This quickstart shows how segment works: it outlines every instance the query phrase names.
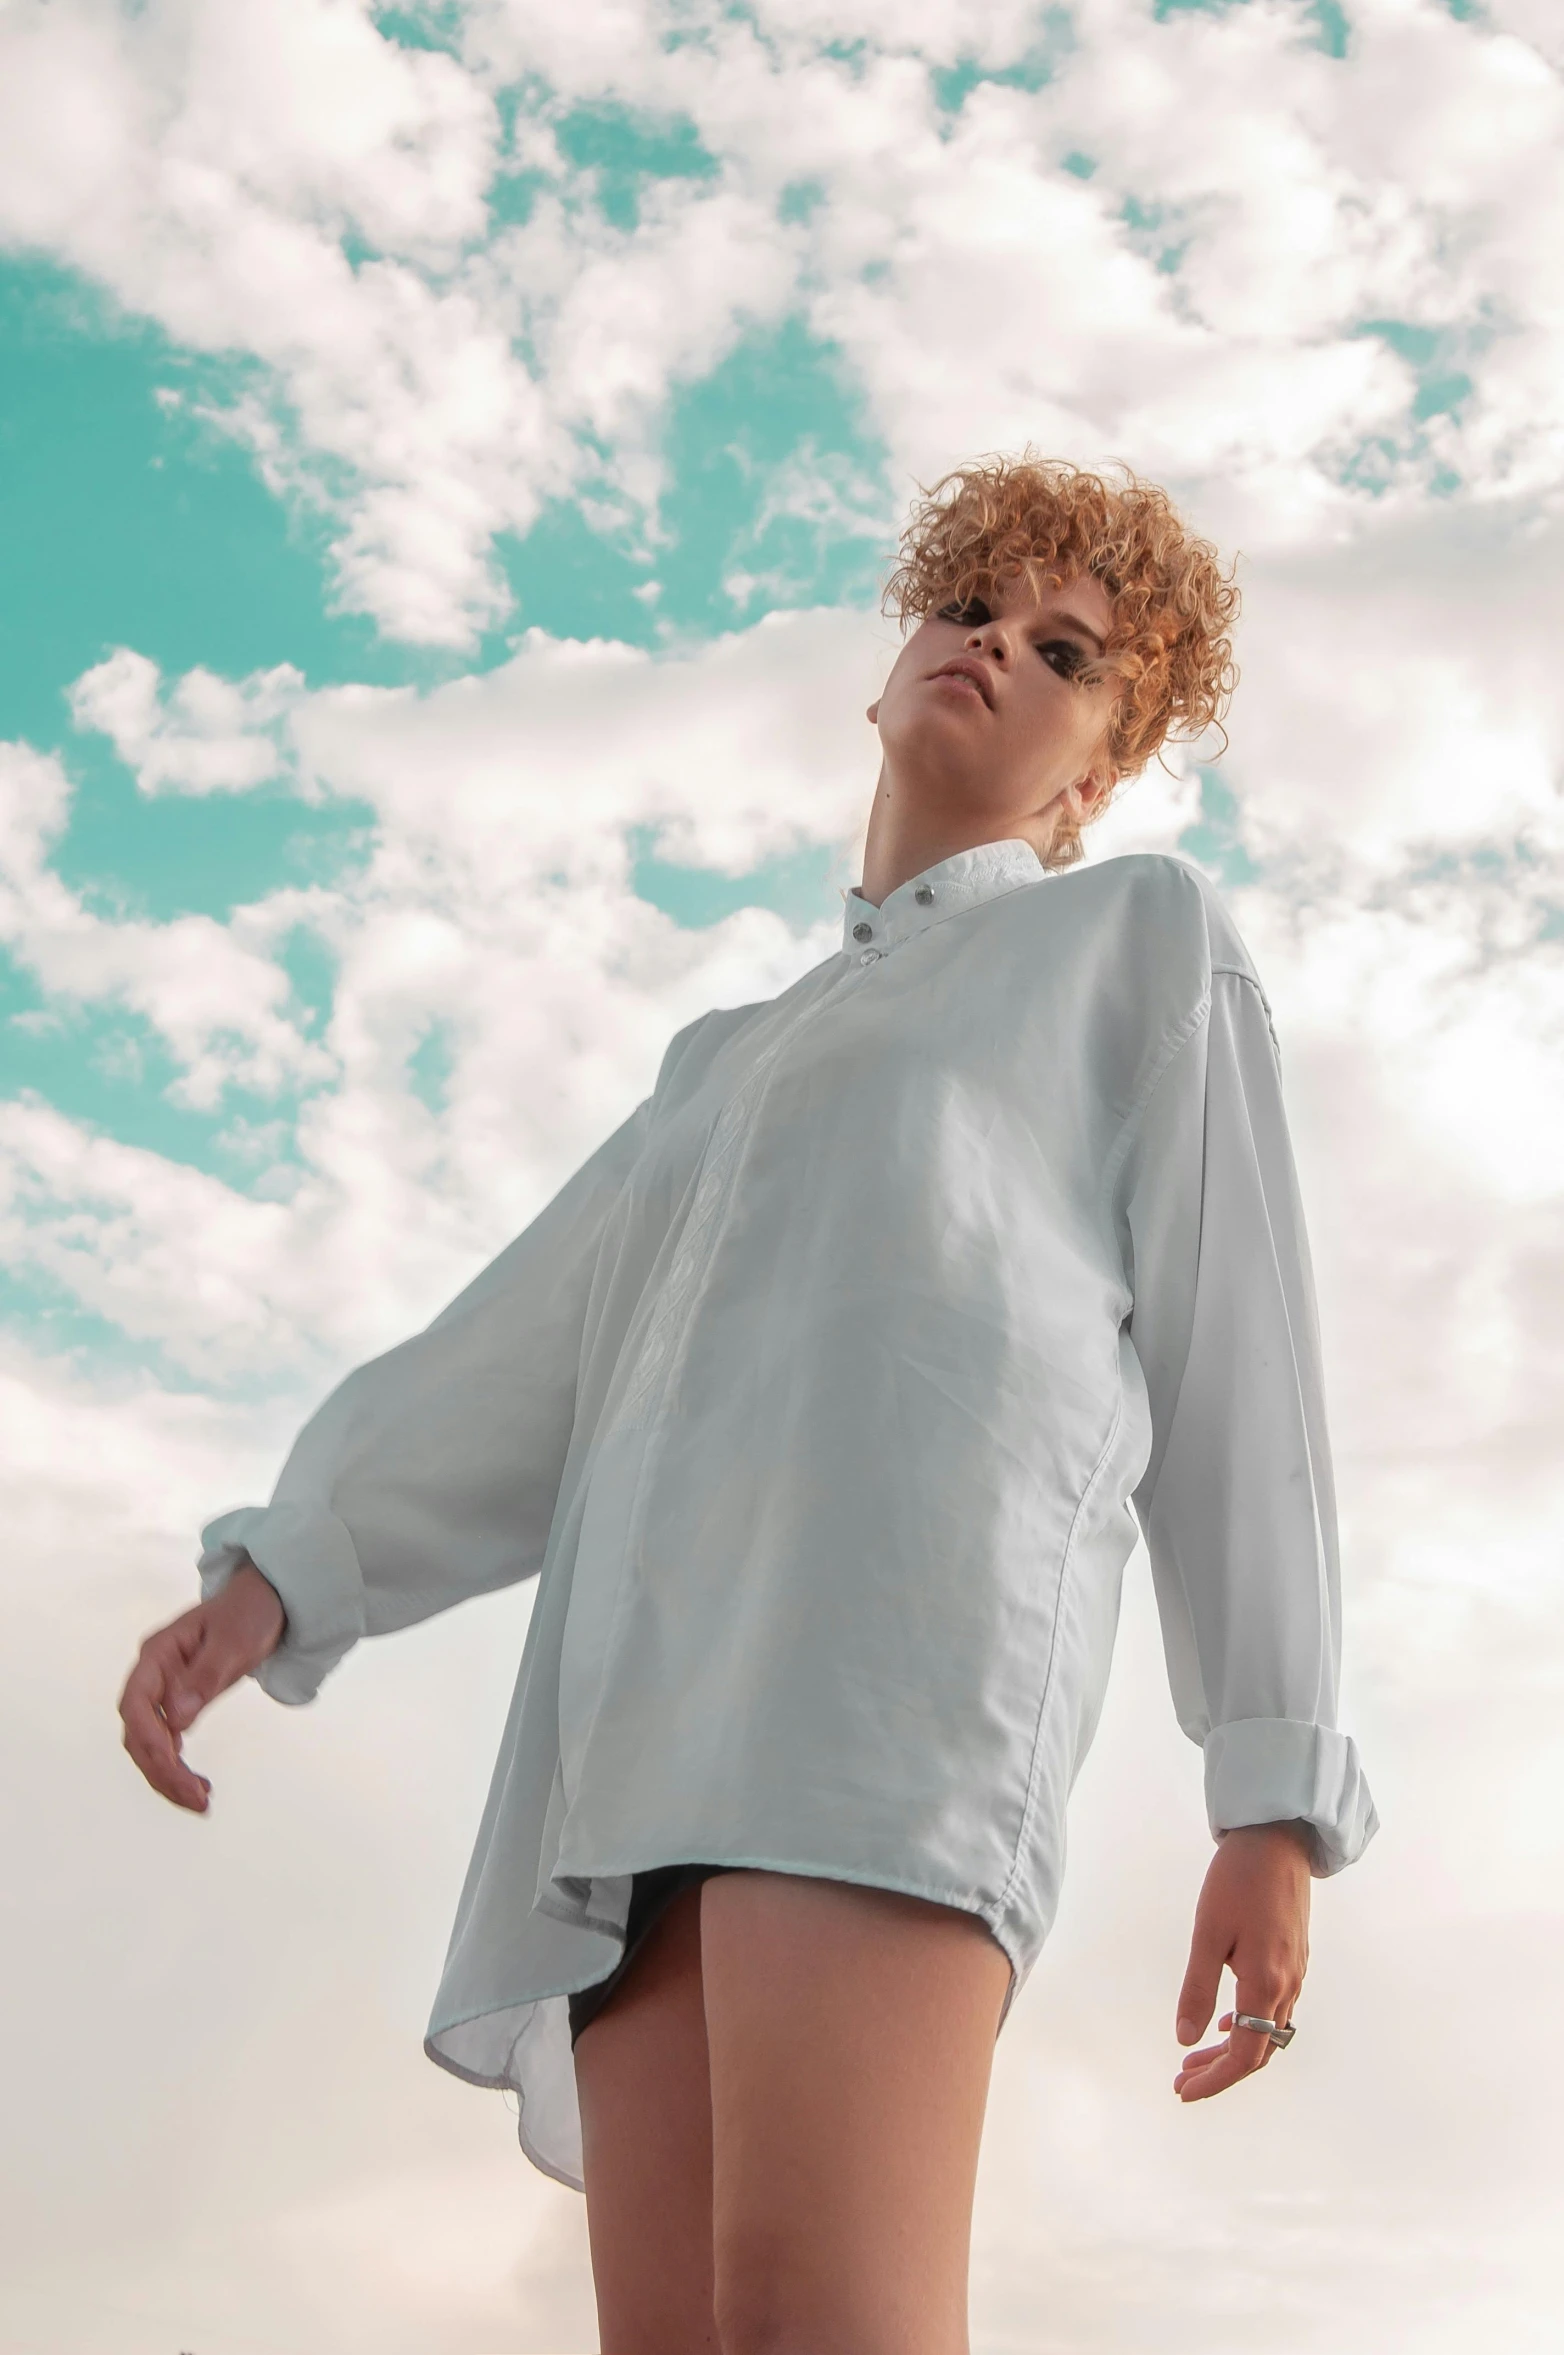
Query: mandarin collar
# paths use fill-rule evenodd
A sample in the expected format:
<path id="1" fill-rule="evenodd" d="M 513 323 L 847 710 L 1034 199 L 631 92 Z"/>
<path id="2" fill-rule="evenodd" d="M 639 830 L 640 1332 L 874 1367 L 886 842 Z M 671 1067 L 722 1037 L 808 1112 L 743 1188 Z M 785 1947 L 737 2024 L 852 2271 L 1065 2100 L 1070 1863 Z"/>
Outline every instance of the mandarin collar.
<path id="1" fill-rule="evenodd" d="M 982 844 L 960 852 L 912 876 L 887 895 L 879 908 L 862 897 L 856 886 L 845 890 L 842 948 L 846 952 L 888 948 L 957 913 L 1046 878 L 1049 872 L 1029 842 L 1013 838 Z"/>

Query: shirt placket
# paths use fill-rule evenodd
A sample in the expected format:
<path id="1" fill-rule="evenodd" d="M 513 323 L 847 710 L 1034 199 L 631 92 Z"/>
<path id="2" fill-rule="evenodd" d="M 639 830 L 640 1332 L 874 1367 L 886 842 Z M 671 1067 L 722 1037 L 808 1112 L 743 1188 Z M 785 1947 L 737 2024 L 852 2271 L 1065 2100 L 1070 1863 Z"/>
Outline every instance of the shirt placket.
<path id="1" fill-rule="evenodd" d="M 842 975 L 767 1044 L 721 1110 L 708 1139 L 688 1219 L 674 1253 L 619 1412 L 620 1423 L 656 1422 L 675 1384 L 693 1326 L 704 1281 L 710 1269 L 769 1080 L 779 1057 L 814 1022 L 823 1018 L 894 950 L 926 929 L 943 900 L 952 914 L 971 902 L 971 894 L 942 892 L 931 879 L 918 879 L 910 895 L 889 913 L 864 901 L 850 926 L 851 958 Z"/>
<path id="2" fill-rule="evenodd" d="M 710 1268 L 769 1078 L 782 1052 L 838 1002 L 857 977 L 851 965 L 842 976 L 766 1045 L 722 1108 L 708 1138 L 690 1211 L 670 1264 L 617 1418 L 622 1425 L 655 1421 L 677 1375 L 693 1325 L 703 1281 Z M 883 949 L 858 960 L 860 966 L 876 962 Z"/>

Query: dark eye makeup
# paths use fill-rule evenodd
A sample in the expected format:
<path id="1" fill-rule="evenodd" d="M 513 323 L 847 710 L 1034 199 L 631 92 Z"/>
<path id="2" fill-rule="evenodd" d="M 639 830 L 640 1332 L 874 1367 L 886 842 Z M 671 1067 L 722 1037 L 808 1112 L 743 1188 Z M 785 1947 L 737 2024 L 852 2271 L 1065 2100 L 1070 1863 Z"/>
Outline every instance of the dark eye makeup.
<path id="1" fill-rule="evenodd" d="M 1088 667 L 1091 657 L 1074 641 L 1063 637 L 1035 642 L 1039 653 L 1061 677 L 1072 679 Z M 984 600 L 974 598 L 965 602 L 953 601 L 938 609 L 937 617 L 966 627 L 980 627 L 993 617 Z"/>

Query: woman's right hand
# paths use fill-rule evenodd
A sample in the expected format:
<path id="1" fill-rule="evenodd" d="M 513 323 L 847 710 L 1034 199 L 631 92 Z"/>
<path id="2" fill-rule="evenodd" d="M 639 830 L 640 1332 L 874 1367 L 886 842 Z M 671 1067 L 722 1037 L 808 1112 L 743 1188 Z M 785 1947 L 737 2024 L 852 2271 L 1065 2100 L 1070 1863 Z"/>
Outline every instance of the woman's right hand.
<path id="1" fill-rule="evenodd" d="M 256 1568 L 242 1563 L 218 1594 L 192 1608 L 145 1640 L 119 1700 L 125 1748 L 150 1785 L 173 1803 L 200 1813 L 207 1810 L 210 1781 L 194 1773 L 181 1756 L 182 1738 L 205 1706 L 271 1654 L 281 1639 L 286 1617 L 278 1593 Z"/>

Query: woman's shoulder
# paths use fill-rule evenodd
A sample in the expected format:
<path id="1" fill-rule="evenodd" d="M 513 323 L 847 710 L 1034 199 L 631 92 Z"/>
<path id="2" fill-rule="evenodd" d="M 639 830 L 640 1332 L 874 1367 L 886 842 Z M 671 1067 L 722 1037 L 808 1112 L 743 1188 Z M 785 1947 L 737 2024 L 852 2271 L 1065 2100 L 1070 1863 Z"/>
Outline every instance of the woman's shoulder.
<path id="1" fill-rule="evenodd" d="M 664 1057 L 658 1083 L 659 1094 L 676 1081 L 680 1087 L 700 1081 L 713 1062 L 729 1048 L 742 1058 L 751 1048 L 744 1034 L 754 1030 L 760 1040 L 773 1032 L 777 1019 L 785 1023 L 793 1013 L 813 1002 L 841 969 L 845 961 L 838 948 L 793 976 L 781 975 L 782 985 L 775 993 L 729 1006 L 715 1006 L 685 1025 L 672 1037 Z"/>
<path id="2" fill-rule="evenodd" d="M 1138 960 L 1163 957 L 1171 969 L 1198 977 L 1203 986 L 1216 972 L 1235 972 L 1259 985 L 1256 967 L 1230 907 L 1209 872 L 1172 852 L 1132 852 L 1077 866 L 1049 879 L 1046 891 L 1063 893 L 1093 925 L 1117 927 L 1127 951 L 1132 945 Z"/>
<path id="3" fill-rule="evenodd" d="M 654 1092 L 659 1100 L 698 1081 L 724 1046 L 755 1017 L 777 1001 L 773 999 L 760 999 L 729 1007 L 712 1008 L 692 1020 L 675 1033 L 665 1051 Z"/>

